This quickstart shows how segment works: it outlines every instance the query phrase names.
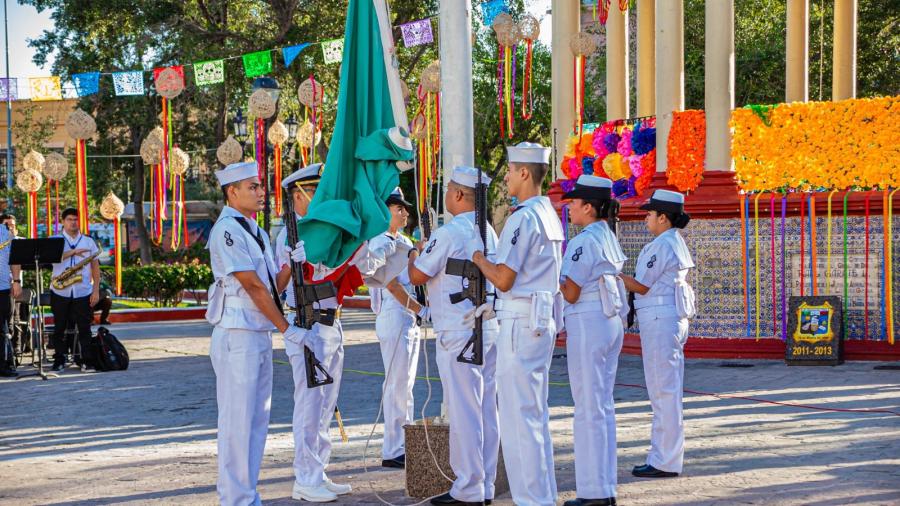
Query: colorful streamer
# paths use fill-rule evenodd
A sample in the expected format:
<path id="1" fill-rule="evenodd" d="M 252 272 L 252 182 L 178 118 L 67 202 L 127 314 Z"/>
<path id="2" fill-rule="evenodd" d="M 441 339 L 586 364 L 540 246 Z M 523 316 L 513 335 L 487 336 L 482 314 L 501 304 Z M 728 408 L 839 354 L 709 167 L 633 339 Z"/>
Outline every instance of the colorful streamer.
<path id="1" fill-rule="evenodd" d="M 786 242 L 785 238 L 786 234 L 786 225 L 787 197 L 785 193 L 781 198 L 781 222 L 780 226 L 781 238 L 781 310 L 782 336 L 782 340 L 786 341 L 787 337 L 787 318 L 786 295 Z"/>
<path id="2" fill-rule="evenodd" d="M 122 276 L 121 229 L 119 216 L 114 219 L 114 236 L 115 258 L 115 292 L 117 296 L 122 295 Z"/>
<path id="3" fill-rule="evenodd" d="M 38 215 L 37 192 L 28 192 L 27 196 L 28 210 L 28 221 L 29 239 L 35 239 L 38 237 L 38 225 L 39 217 Z"/>
<path id="4" fill-rule="evenodd" d="M 89 235 L 89 211 L 87 197 L 87 164 L 86 143 L 84 139 L 76 140 L 76 196 L 80 230 L 85 235 Z"/>
<path id="5" fill-rule="evenodd" d="M 893 309 L 893 261 L 892 252 L 893 244 L 892 213 L 893 205 L 892 203 L 894 195 L 899 189 L 895 189 L 888 194 L 887 205 L 887 218 L 885 226 L 887 233 L 885 260 L 886 264 L 885 272 L 887 277 L 885 284 L 886 293 L 885 298 L 887 302 L 886 315 L 887 313 L 887 338 L 890 345 L 895 344 L 894 312 Z"/>
<path id="6" fill-rule="evenodd" d="M 810 250 L 811 254 L 810 269 L 810 273 L 811 291 L 813 296 L 818 296 L 817 257 L 817 234 L 816 211 L 816 198 L 814 193 L 809 196 L 809 215 L 810 237 Z"/>
<path id="7" fill-rule="evenodd" d="M 805 220 L 805 204 L 806 200 L 801 193 L 800 198 L 800 218 L 799 222 L 800 236 L 799 276 L 800 292 L 801 297 L 805 295 L 805 231 L 806 227 Z"/>
<path id="8" fill-rule="evenodd" d="M 775 237 L 775 210 L 774 206 L 775 200 L 775 193 L 770 194 L 770 241 L 771 263 L 771 278 L 772 300 L 772 317 L 773 321 L 772 334 L 773 336 L 777 335 L 777 298 L 776 275 Z"/>
<path id="9" fill-rule="evenodd" d="M 847 239 L 848 221 L 847 208 L 848 198 L 851 190 L 844 193 L 843 204 L 843 289 L 844 304 L 849 307 L 849 280 L 848 275 L 849 271 L 848 260 L 848 246 Z M 849 320 L 847 307 L 844 308 L 843 329 L 845 338 L 850 337 L 847 335 L 848 321 Z"/>
<path id="10" fill-rule="evenodd" d="M 282 192 L 280 191 L 282 178 L 282 148 L 281 144 L 275 144 L 273 152 L 274 160 L 274 179 L 273 186 L 276 190 L 274 193 L 275 213 L 280 216 L 282 213 Z"/>
<path id="11" fill-rule="evenodd" d="M 759 199 L 762 194 L 760 193 L 755 196 L 754 203 L 754 213 L 755 253 L 755 308 L 756 340 L 760 340 L 761 330 L 760 305 L 760 257 L 759 252 L 760 248 L 759 239 Z"/>
<path id="12" fill-rule="evenodd" d="M 531 82 L 532 80 L 533 54 L 533 41 L 530 39 L 526 39 L 526 54 L 524 64 L 522 91 L 522 119 L 527 120 L 531 119 L 533 115 L 533 90 Z"/>
<path id="13" fill-rule="evenodd" d="M 827 200 L 827 217 L 826 221 L 827 225 L 826 246 L 826 279 L 830 279 L 832 275 L 831 261 L 832 253 L 832 197 L 838 190 L 832 190 L 829 194 Z M 832 294 L 830 287 L 826 286 L 826 294 Z"/>
<path id="14" fill-rule="evenodd" d="M 869 283 L 869 258 L 870 236 L 870 192 L 866 191 L 864 201 L 865 209 L 865 217 L 864 226 L 865 242 L 864 251 L 865 253 L 864 266 L 864 339 L 869 339 L 869 293 L 868 289 Z"/>
<path id="15" fill-rule="evenodd" d="M 741 247 L 742 269 L 744 309 L 744 322 L 747 329 L 749 335 L 749 292 L 747 256 L 748 244 L 747 227 L 748 203 L 745 193 L 740 194 Z"/>

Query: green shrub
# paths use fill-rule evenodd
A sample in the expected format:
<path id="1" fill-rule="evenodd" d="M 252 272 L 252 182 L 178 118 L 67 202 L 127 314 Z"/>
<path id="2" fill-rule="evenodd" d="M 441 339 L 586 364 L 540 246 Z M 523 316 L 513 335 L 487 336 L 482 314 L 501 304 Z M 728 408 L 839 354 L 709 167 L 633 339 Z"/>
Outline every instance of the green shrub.
<path id="1" fill-rule="evenodd" d="M 156 307 L 173 307 L 182 301 L 184 291 L 188 290 L 194 293 L 195 299 L 199 299 L 198 295 L 200 291 L 205 291 L 213 279 L 211 269 L 208 265 L 196 262 L 187 264 L 157 264 L 149 266 L 137 266 L 125 268 L 123 272 L 123 293 L 130 297 L 142 299 L 152 303 Z"/>

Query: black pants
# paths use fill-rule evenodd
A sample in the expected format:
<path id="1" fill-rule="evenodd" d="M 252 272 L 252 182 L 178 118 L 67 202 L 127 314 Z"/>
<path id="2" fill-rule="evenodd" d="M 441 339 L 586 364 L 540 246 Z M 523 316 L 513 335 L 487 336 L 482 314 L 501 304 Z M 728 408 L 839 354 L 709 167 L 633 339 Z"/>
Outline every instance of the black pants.
<path id="1" fill-rule="evenodd" d="M 0 332 L 3 336 L 0 336 L 0 370 L 7 371 L 14 371 L 16 367 L 14 352 L 10 332 L 10 321 L 12 305 L 11 300 L 11 289 L 0 290 Z"/>
<path id="2" fill-rule="evenodd" d="M 4 290 L 0 290 L 0 331 L 4 334 L 10 334 L 11 328 L 11 324 L 10 320 L 12 315 L 12 308 L 11 289 L 6 289 Z"/>
<path id="3" fill-rule="evenodd" d="M 91 324 L 93 316 L 88 296 L 77 298 L 62 297 L 51 291 L 51 309 L 54 316 L 54 332 L 52 336 L 54 351 L 54 359 L 59 360 L 65 357 L 68 346 L 65 336 L 66 329 L 73 325 L 77 328 L 77 338 L 80 345 L 82 361 L 90 365 L 94 364 L 94 359 L 90 344 L 91 340 Z"/>
<path id="4" fill-rule="evenodd" d="M 103 297 L 105 298 L 100 298 L 98 302 L 92 307 L 92 311 L 101 311 L 100 322 L 104 322 L 107 321 L 109 316 L 112 305 L 112 299 L 107 297 Z"/>

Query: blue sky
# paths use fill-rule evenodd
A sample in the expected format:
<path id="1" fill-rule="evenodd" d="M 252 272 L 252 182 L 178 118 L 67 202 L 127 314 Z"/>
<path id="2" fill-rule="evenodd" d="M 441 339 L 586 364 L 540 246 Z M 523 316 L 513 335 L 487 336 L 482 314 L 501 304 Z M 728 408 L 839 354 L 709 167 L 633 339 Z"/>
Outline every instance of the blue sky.
<path id="1" fill-rule="evenodd" d="M 4 0 L 7 1 L 9 34 L 10 76 L 21 78 L 46 76 L 50 75 L 50 63 L 43 69 L 33 64 L 32 59 L 35 52 L 27 43 L 27 39 L 37 38 L 44 30 L 52 27 L 49 10 L 39 14 L 33 7 L 20 5 L 16 0 Z M 0 51 L 0 76 L 5 77 L 6 56 L 4 51 Z"/>

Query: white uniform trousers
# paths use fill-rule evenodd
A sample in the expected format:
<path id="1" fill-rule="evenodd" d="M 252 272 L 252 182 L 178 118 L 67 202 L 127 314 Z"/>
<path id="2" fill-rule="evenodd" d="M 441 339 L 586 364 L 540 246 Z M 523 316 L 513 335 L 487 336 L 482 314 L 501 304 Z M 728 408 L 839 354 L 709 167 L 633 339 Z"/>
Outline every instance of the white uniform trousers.
<path id="1" fill-rule="evenodd" d="M 484 364 L 480 366 L 458 362 L 457 357 L 472 334 L 471 330 L 446 331 L 437 333 L 436 360 L 440 374 L 444 401 L 447 405 L 450 427 L 450 464 L 456 478 L 450 490 L 451 497 L 464 502 L 480 502 L 494 497 L 499 448 L 498 415 L 496 377 L 497 351 L 497 332 L 485 330 L 483 337 L 484 349 Z"/>
<path id="2" fill-rule="evenodd" d="M 419 339 L 420 330 L 412 313 L 398 308 L 380 311 L 376 319 L 376 334 L 379 340 L 385 375 L 382 391 L 383 400 L 384 434 L 382 453 L 382 459 L 392 459 L 405 454 L 403 426 L 414 422 L 414 404 L 413 389 L 415 381 L 420 348 Z"/>
<path id="3" fill-rule="evenodd" d="M 617 316 L 609 318 L 602 313 L 602 307 L 598 302 L 596 311 L 582 312 L 566 316 L 568 370 L 574 405 L 574 439 L 576 494 L 578 498 L 593 499 L 615 497 L 617 480 L 616 427 L 613 393 L 619 356 L 623 343 L 623 327 L 621 319 Z"/>
<path id="4" fill-rule="evenodd" d="M 261 501 L 256 489 L 265 446 L 270 414 L 272 386 L 272 341 L 270 332 L 219 328 L 213 330 L 210 348 L 210 356 L 216 377 L 218 416 L 217 448 L 218 470 L 217 490 L 221 506 L 260 505 Z"/>
<path id="5" fill-rule="evenodd" d="M 679 317 L 672 306 L 653 306 L 637 310 L 640 333 L 645 380 L 653 413 L 650 448 L 646 463 L 662 471 L 682 473 L 684 449 L 684 437 L 682 409 L 684 370 L 684 356 L 683 349 L 688 336 L 688 320 Z"/>
<path id="6" fill-rule="evenodd" d="M 331 451 L 331 442 L 329 430 L 337 401 L 342 375 L 344 354 L 340 321 L 336 321 L 333 327 L 315 324 L 309 335 L 310 347 L 322 365 L 335 381 L 331 384 L 313 388 L 307 387 L 304 348 L 287 341 L 284 345 L 292 367 L 294 386 L 294 406 L 292 423 L 295 448 L 294 469 L 296 484 L 307 487 L 316 487 L 323 483 Z"/>
<path id="7" fill-rule="evenodd" d="M 513 501 L 520 506 L 555 505 L 557 494 L 552 442 L 549 429 L 549 411 L 548 404 L 549 370 L 555 341 L 556 327 L 551 321 L 547 334 L 535 338 L 529 325 L 528 316 L 501 311 L 497 313 L 500 321 L 500 332 L 498 340 L 497 379 L 500 419 L 500 435 L 506 469 Z"/>

